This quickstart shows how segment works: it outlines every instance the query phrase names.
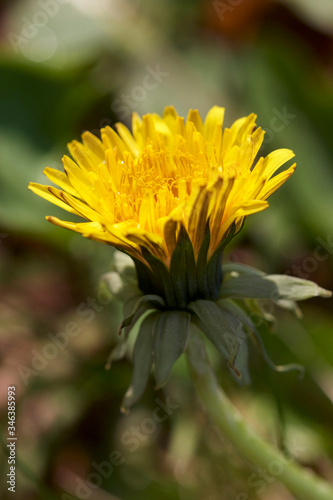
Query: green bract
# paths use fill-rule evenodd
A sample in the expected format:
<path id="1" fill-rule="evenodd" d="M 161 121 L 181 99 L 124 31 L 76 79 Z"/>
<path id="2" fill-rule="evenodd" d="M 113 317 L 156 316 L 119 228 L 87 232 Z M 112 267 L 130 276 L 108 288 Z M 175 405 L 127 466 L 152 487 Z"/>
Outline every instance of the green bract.
<path id="1" fill-rule="evenodd" d="M 225 358 L 232 373 L 239 379 L 249 380 L 247 365 L 247 343 L 250 338 L 272 368 L 278 371 L 284 371 L 294 369 L 303 370 L 300 366 L 295 364 L 276 366 L 270 361 L 256 325 L 259 314 L 263 321 L 274 321 L 274 315 L 263 312 L 261 305 L 263 299 L 293 312 L 299 317 L 300 311 L 296 302 L 317 296 L 330 297 L 331 292 L 322 288 L 310 281 L 287 275 L 270 275 L 245 265 L 234 263 L 221 264 L 224 245 L 219 248 L 207 263 L 207 250 L 209 243 L 209 230 L 195 262 L 192 246 L 185 233 L 181 235 L 172 258 L 169 271 L 163 262 L 156 258 L 149 257 L 150 274 L 136 263 L 137 280 L 133 263 L 118 253 L 114 271 L 104 276 L 104 280 L 113 295 L 123 303 L 123 320 L 119 329 L 120 341 L 110 354 L 107 366 L 111 366 L 112 361 L 120 359 L 126 354 L 129 334 L 137 330 L 133 353 L 133 372 L 131 384 L 124 398 L 122 407 L 125 412 L 142 396 L 153 367 L 157 388 L 162 388 L 168 381 L 173 365 L 186 349 L 192 325 L 199 329 Z"/>

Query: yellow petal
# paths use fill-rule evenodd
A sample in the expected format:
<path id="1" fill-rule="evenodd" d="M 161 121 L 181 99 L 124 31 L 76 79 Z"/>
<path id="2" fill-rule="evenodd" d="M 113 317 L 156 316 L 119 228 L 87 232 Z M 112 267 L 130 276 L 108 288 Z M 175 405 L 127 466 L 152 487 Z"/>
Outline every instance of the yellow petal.
<path id="1" fill-rule="evenodd" d="M 94 210 L 90 208 L 87 204 L 76 198 L 67 193 L 62 192 L 61 195 L 66 204 L 67 204 L 73 208 L 76 212 L 76 213 L 85 218 L 91 221 L 101 222 L 102 218 L 100 214 L 99 214 Z"/>
<path id="2" fill-rule="evenodd" d="M 82 134 L 82 136 L 83 144 L 91 151 L 93 152 L 95 156 L 100 160 L 98 161 L 102 161 L 104 160 L 105 148 L 100 140 L 93 134 L 87 131 Z"/>
<path id="3" fill-rule="evenodd" d="M 175 132 L 176 123 L 178 115 L 174 107 L 175 106 L 167 106 L 164 110 L 163 115 L 163 119 L 166 124 L 173 135 Z"/>
<path id="4" fill-rule="evenodd" d="M 233 207 L 233 210 L 226 220 L 223 223 L 219 231 L 218 240 L 222 241 L 223 235 L 225 235 L 227 231 L 235 220 L 239 218 L 247 216 L 251 214 L 256 213 L 265 209 L 268 207 L 268 203 L 266 201 L 258 200 L 251 200 L 251 201 L 240 203 L 237 206 Z"/>
<path id="5" fill-rule="evenodd" d="M 125 152 L 126 146 L 124 142 L 119 136 L 110 126 L 101 129 L 101 135 L 103 144 L 106 150 L 111 149 L 117 148 L 117 150 L 121 156 L 122 157 L 124 150 Z"/>
<path id="6" fill-rule="evenodd" d="M 261 198 L 265 200 L 279 188 L 293 173 L 296 167 L 296 163 L 295 162 L 288 170 L 284 171 L 277 175 L 273 177 L 267 182 L 262 191 L 260 194 Z"/>
<path id="7" fill-rule="evenodd" d="M 126 237 L 140 247 L 144 247 L 153 255 L 162 260 L 166 260 L 167 254 L 164 247 L 164 242 L 163 237 L 157 235 L 140 229 L 131 229 L 126 233 Z"/>
<path id="8" fill-rule="evenodd" d="M 194 125 L 196 129 L 200 134 L 204 135 L 204 128 L 202 120 L 198 110 L 190 110 L 187 118 L 187 122 L 192 122 Z"/>
<path id="9" fill-rule="evenodd" d="M 143 136 L 142 131 L 142 120 L 136 112 L 133 112 L 132 117 L 132 130 L 133 136 L 138 145 L 140 149 L 141 150 L 144 146 Z"/>
<path id="10" fill-rule="evenodd" d="M 235 145 L 240 146 L 241 142 L 245 140 L 246 136 L 250 134 L 254 131 L 256 115 L 252 113 L 248 117 L 244 117 L 237 120 L 233 123 L 230 129 L 225 129 L 223 137 L 223 146 L 222 144 L 223 151 L 227 151 Z"/>
<path id="11" fill-rule="evenodd" d="M 90 201 L 95 207 L 98 202 L 98 199 L 93 190 L 92 187 L 91 177 L 88 176 L 88 173 L 83 170 L 72 160 L 68 157 L 64 156 L 62 160 L 66 173 L 71 184 L 76 191 L 80 193 L 81 199 L 86 199 Z"/>
<path id="12" fill-rule="evenodd" d="M 68 146 L 73 160 L 65 155 L 63 162 L 65 173 L 49 168 L 45 169 L 46 176 L 62 189 L 32 183 L 30 187 L 34 192 L 64 209 L 92 221 L 84 223 L 72 223 L 50 218 L 52 222 L 82 234 L 87 237 L 113 245 L 148 265 L 143 255 L 147 251 L 161 259 L 168 267 L 179 236 L 179 227 L 186 228 L 193 246 L 196 258 L 204 236 L 208 220 L 210 225 L 210 242 L 209 255 L 223 242 L 233 223 L 239 231 L 244 220 L 248 215 L 264 209 L 268 206 L 266 200 L 294 171 L 294 165 L 276 175 L 277 170 L 294 156 L 287 148 L 275 151 L 252 166 L 263 140 L 264 132 L 255 126 L 256 115 L 252 114 L 235 121 L 230 128 L 223 130 L 224 108 L 213 106 L 206 115 L 204 126 L 198 110 L 190 110 L 186 122 L 170 105 L 165 110 L 162 117 L 156 114 L 147 114 L 141 119 L 136 112 L 132 114 L 133 135 L 123 124 L 116 124 L 116 131 L 109 127 L 101 129 L 102 140 L 86 131 L 82 136 L 83 143 L 73 140 Z"/>
<path id="13" fill-rule="evenodd" d="M 201 186 L 198 190 L 195 200 L 193 200 L 189 217 L 188 226 L 187 230 L 193 245 L 194 250 L 195 254 L 197 254 L 204 238 L 208 212 L 210 200 L 212 196 L 212 191 L 208 190 L 206 186 Z"/>
<path id="14" fill-rule="evenodd" d="M 75 161 L 80 167 L 88 172 L 95 170 L 96 161 L 93 153 L 86 147 L 82 144 L 77 141 L 73 141 L 68 144 L 68 148 L 72 157 Z"/>
<path id="15" fill-rule="evenodd" d="M 268 179 L 285 163 L 291 159 L 295 156 L 294 152 L 288 149 L 280 149 L 271 153 L 265 158 L 264 163 L 265 175 Z"/>
<path id="16" fill-rule="evenodd" d="M 170 259 L 172 255 L 176 246 L 177 236 L 177 229 L 179 224 L 177 220 L 166 218 L 164 219 L 167 219 L 163 225 L 164 226 L 163 231 L 164 238 L 165 242 L 168 252 Z"/>
<path id="17" fill-rule="evenodd" d="M 52 182 L 56 184 L 63 189 L 74 196 L 79 197 L 79 194 L 71 184 L 66 174 L 65 173 L 55 169 L 49 168 L 51 167 L 46 167 L 43 172 L 48 178 Z"/>
<path id="18" fill-rule="evenodd" d="M 214 250 L 216 248 L 219 242 L 217 241 L 227 201 L 230 193 L 235 181 L 235 177 L 229 178 L 219 178 L 214 187 L 216 191 L 216 199 L 214 208 L 212 213 L 210 222 L 211 238 L 211 246 Z"/>
<path id="19" fill-rule="evenodd" d="M 69 206 L 66 202 L 61 199 L 60 191 L 55 188 L 49 187 L 51 186 L 46 186 L 30 182 L 28 188 L 36 194 L 50 202 L 64 209 L 69 212 L 73 213 L 77 215 L 80 215 L 73 207 Z"/>
<path id="20" fill-rule="evenodd" d="M 126 126 L 121 123 L 117 123 L 116 126 L 117 131 L 119 135 L 130 152 L 136 157 L 139 155 L 140 150 L 137 144 L 132 135 Z"/>
<path id="21" fill-rule="evenodd" d="M 204 125 L 204 136 L 207 141 L 213 141 L 215 132 L 217 126 L 222 129 L 223 122 L 224 118 L 225 110 L 224 108 L 217 106 L 213 106 L 207 114 Z"/>

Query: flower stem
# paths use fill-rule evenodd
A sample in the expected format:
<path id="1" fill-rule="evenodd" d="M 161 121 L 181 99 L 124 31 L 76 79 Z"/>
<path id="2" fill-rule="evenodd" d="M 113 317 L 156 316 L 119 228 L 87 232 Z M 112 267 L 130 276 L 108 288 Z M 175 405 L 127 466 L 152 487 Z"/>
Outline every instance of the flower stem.
<path id="1" fill-rule="evenodd" d="M 298 465 L 293 458 L 284 455 L 272 445 L 266 442 L 258 435 L 252 429 L 241 414 L 233 405 L 218 384 L 209 362 L 205 349 L 205 345 L 199 333 L 192 329 L 187 350 L 187 357 L 191 374 L 198 393 L 208 413 L 218 427 L 245 459 L 257 467 L 272 470 L 272 475 L 289 489 L 291 493 L 303 500 L 333 500 L 333 487 L 312 473 Z"/>

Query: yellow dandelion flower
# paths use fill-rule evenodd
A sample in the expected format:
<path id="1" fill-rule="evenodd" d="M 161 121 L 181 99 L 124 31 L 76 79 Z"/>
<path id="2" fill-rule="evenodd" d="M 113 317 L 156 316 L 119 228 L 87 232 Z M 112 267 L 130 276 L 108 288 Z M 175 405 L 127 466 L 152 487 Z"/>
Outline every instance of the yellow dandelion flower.
<path id="1" fill-rule="evenodd" d="M 86 237 L 107 243 L 130 255 L 135 260 L 138 269 L 143 265 L 157 275 L 152 263 L 159 261 L 169 273 L 173 265 L 173 256 L 180 266 L 185 256 L 174 257 L 181 241 L 186 242 L 191 248 L 193 264 L 197 268 L 199 260 L 204 265 L 213 260 L 227 239 L 238 232 L 247 216 L 267 208 L 267 198 L 286 181 L 295 169 L 295 165 L 275 175 L 276 171 L 295 155 L 289 149 L 279 149 L 255 161 L 264 137 L 264 131 L 255 124 L 256 114 L 236 120 L 229 128 L 222 129 L 224 114 L 224 108 L 215 106 L 208 112 L 204 124 L 197 110 L 191 110 L 186 121 L 171 107 L 165 108 L 162 118 L 156 114 L 147 114 L 141 118 L 134 112 L 132 123 L 132 133 L 121 123 L 116 124 L 116 131 L 109 127 L 101 129 L 101 140 L 87 131 L 82 136 L 82 143 L 74 140 L 68 146 L 72 159 L 67 156 L 63 158 L 64 172 L 49 168 L 43 170 L 47 177 L 61 189 L 30 182 L 29 188 L 35 193 L 70 212 L 83 217 L 87 222 L 70 222 L 51 217 L 46 217 L 52 223 L 80 233 Z M 207 285 L 196 283 L 196 293 Z M 140 287 L 146 290 L 150 287 L 141 281 Z M 188 266 L 189 256 L 186 247 L 186 262 Z M 204 276 L 198 282 L 207 280 Z"/>

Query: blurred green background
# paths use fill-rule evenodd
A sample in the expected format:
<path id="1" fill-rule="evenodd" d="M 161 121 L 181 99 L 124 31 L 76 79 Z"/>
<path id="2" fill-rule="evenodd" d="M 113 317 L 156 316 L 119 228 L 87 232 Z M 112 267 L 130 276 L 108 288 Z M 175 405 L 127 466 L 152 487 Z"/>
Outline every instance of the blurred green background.
<path id="1" fill-rule="evenodd" d="M 298 167 L 291 179 L 270 200 L 270 209 L 249 218 L 244 229 L 233 242 L 226 258 L 256 266 L 270 273 L 289 273 L 312 280 L 333 290 L 333 160 L 333 3 L 329 0 L 161 0 L 7 0 L 0 5 L 0 296 L 0 394 L 1 444 L 7 438 L 7 386 L 17 386 L 17 499 L 165 500 L 293 500 L 271 475 L 266 479 L 239 456 L 207 418 L 197 401 L 183 358 L 176 364 L 173 376 L 165 391 L 153 392 L 153 382 L 129 416 L 120 415 L 119 406 L 131 378 L 131 365 L 128 359 L 114 364 L 108 372 L 104 368 L 108 353 L 117 341 L 117 330 L 121 316 L 121 304 L 106 299 L 99 289 L 100 276 L 111 269 L 113 249 L 48 224 L 43 216 L 65 214 L 26 189 L 29 181 L 44 182 L 43 167 L 61 168 L 61 157 L 66 151 L 66 144 L 87 129 L 96 132 L 102 127 L 120 120 L 129 125 L 131 113 L 162 112 L 165 105 L 173 104 L 180 114 L 187 115 L 189 108 L 197 108 L 204 115 L 215 103 L 226 107 L 226 124 L 253 111 L 258 114 L 258 122 L 267 132 L 262 154 L 283 146 L 295 150 Z M 306 376 L 300 381 L 296 373 L 274 374 L 253 349 L 250 355 L 251 385 L 238 387 L 220 357 L 210 352 L 218 374 L 230 397 L 259 432 L 280 446 L 288 448 L 300 462 L 333 482 L 333 335 L 332 300 L 315 299 L 302 305 L 304 317 L 301 323 L 286 313 L 280 314 L 278 325 L 265 333 L 264 341 L 275 363 L 301 362 L 306 368 Z M 7 490 L 7 458 L 3 449 L 0 454 L 1 498 L 13 498 Z M 153 426 L 152 416 L 169 398 L 176 403 L 165 420 Z M 74 336 L 60 336 L 73 323 L 79 328 Z"/>

